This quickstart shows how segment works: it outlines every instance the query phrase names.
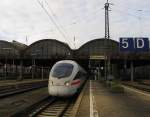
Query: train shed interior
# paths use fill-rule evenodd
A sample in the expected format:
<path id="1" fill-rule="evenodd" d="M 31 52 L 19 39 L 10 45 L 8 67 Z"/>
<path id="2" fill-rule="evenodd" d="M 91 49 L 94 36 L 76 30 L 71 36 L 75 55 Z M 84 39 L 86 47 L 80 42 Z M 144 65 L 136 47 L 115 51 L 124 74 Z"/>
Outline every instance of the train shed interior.
<path id="1" fill-rule="evenodd" d="M 119 50 L 119 43 L 116 41 L 110 39 L 100 38 L 99 39 L 95 39 L 86 43 L 79 48 L 75 50 L 71 49 L 66 43 L 53 39 L 45 39 L 37 41 L 28 46 L 24 44 L 20 43 L 16 41 L 10 42 L 0 40 L 0 78 L 11 79 L 27 79 L 32 77 L 32 79 L 37 78 L 48 78 L 48 75 L 51 68 L 53 64 L 57 61 L 67 59 L 75 60 L 76 61 L 87 70 L 89 71 L 90 75 L 95 74 L 99 74 L 98 78 L 103 78 L 107 71 L 107 73 L 112 75 L 116 78 L 120 78 L 124 80 L 129 80 L 126 76 L 127 74 L 128 77 L 131 71 L 131 66 L 135 67 L 134 68 L 134 74 L 138 74 L 135 79 L 139 79 L 143 78 L 148 80 L 150 76 L 149 73 L 145 71 L 146 73 L 139 72 L 139 70 L 142 71 L 142 66 L 146 66 L 147 71 L 150 69 L 149 66 L 150 62 L 149 60 L 150 56 L 149 52 L 133 53 L 121 53 Z M 126 74 L 126 75 L 122 75 L 122 74 Z"/>

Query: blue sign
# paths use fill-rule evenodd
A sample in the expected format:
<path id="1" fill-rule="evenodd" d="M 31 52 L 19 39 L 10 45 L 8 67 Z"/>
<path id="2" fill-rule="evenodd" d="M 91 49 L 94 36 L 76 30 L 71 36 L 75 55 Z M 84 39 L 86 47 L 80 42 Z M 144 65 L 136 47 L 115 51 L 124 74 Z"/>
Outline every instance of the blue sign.
<path id="1" fill-rule="evenodd" d="M 119 42 L 120 51 L 125 52 L 145 52 L 149 51 L 149 39 L 148 38 L 144 38 L 138 37 L 136 38 L 120 38 L 120 44 Z"/>

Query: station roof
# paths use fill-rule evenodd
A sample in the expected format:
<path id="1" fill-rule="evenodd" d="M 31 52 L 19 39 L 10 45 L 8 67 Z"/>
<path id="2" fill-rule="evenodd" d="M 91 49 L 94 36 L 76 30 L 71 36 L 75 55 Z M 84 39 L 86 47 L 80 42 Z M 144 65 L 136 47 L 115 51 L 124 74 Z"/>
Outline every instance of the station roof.
<path id="1" fill-rule="evenodd" d="M 85 46 L 90 46 L 90 44 L 94 44 L 99 43 L 100 45 L 98 46 L 105 46 L 104 43 L 107 39 L 107 43 L 110 44 L 114 43 L 119 44 L 117 41 L 110 39 L 100 38 L 96 38 L 98 39 L 94 39 L 89 41 L 82 45 L 79 49 L 83 48 Z"/>
<path id="2" fill-rule="evenodd" d="M 67 44 L 54 39 L 44 39 L 37 41 L 33 43 L 30 45 L 29 46 L 29 47 L 25 49 L 23 53 L 24 53 L 24 57 L 28 58 L 32 58 L 30 57 L 35 58 L 43 59 L 58 58 L 65 57 L 69 54 L 70 55 L 72 54 L 72 50 L 70 48 Z"/>
<path id="3" fill-rule="evenodd" d="M 89 57 L 87 58 L 94 56 L 92 57 L 97 56 L 101 56 L 103 58 L 105 53 L 107 52 L 107 54 L 117 53 L 119 48 L 117 47 L 119 47 L 119 43 L 116 41 L 110 39 L 100 38 L 99 39 L 95 39 L 88 42 L 83 45 L 78 49 L 75 51 L 75 56 L 78 56 L 80 58 L 85 58 Z"/>
<path id="4" fill-rule="evenodd" d="M 100 59 L 104 59 L 105 54 L 109 55 L 111 58 L 118 59 L 124 59 L 126 56 L 126 59 L 130 60 L 130 59 L 134 60 L 135 59 L 145 59 L 149 60 L 150 56 L 150 52 L 132 53 L 127 52 L 123 53 L 119 51 L 119 44 L 118 42 L 111 39 L 99 38 L 90 41 L 84 44 L 79 48 L 75 50 L 72 50 L 69 46 L 69 45 L 63 42 L 59 41 L 55 39 L 43 39 L 35 42 L 28 46 L 24 44 L 20 43 L 16 41 L 10 42 L 2 40 L 0 40 L 0 58 L 4 58 L 7 57 L 8 59 L 15 58 L 24 57 L 22 58 L 29 59 L 33 58 L 38 59 L 69 59 L 73 58 L 78 59 L 87 59 L 91 58 Z"/>
<path id="5" fill-rule="evenodd" d="M 70 49 L 70 48 L 67 43 L 62 42 L 55 39 L 43 39 L 39 40 L 35 42 L 30 45 L 29 46 L 27 49 L 32 47 L 33 46 L 43 42 L 45 43 L 46 42 L 56 42 L 58 44 L 62 44 L 68 48 Z"/>
<path id="6" fill-rule="evenodd" d="M 17 58 L 21 55 L 20 54 L 21 49 L 20 49 L 10 42 L 2 40 L 0 40 L 0 54 L 1 58 L 7 57 L 10 58 Z"/>
<path id="7" fill-rule="evenodd" d="M 11 43 L 19 50 L 21 51 L 27 48 L 28 46 L 24 44 L 17 41 L 13 40 Z"/>

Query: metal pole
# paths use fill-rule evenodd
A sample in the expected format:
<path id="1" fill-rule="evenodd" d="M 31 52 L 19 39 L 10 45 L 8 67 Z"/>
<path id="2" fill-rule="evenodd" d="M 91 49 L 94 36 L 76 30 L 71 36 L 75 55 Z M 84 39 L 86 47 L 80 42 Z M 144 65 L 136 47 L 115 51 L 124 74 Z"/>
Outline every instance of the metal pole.
<path id="1" fill-rule="evenodd" d="M 15 73 L 15 69 L 14 60 L 13 58 L 13 73 Z"/>
<path id="2" fill-rule="evenodd" d="M 32 57 L 32 79 L 34 79 L 34 59 Z"/>
<path id="3" fill-rule="evenodd" d="M 91 66 L 90 61 L 90 57 L 88 62 L 90 63 L 88 63 L 89 71 Z"/>
<path id="4" fill-rule="evenodd" d="M 99 80 L 99 67 L 97 67 L 97 80 Z"/>
<path id="5" fill-rule="evenodd" d="M 7 73 L 7 56 L 5 56 L 5 79 L 6 81 Z"/>
<path id="6" fill-rule="evenodd" d="M 5 54 L 6 52 L 5 57 L 5 71 L 4 75 L 5 73 L 5 78 L 4 78 L 6 81 L 7 73 L 7 50 L 9 50 L 9 54 L 10 54 L 10 50 L 13 48 L 1 48 L 6 51 Z"/>
<path id="7" fill-rule="evenodd" d="M 104 40 L 105 46 L 105 58 L 104 62 L 105 66 L 105 80 L 107 80 L 107 79 L 108 73 L 107 75 L 108 69 L 108 54 L 107 56 L 108 52 L 107 54 L 108 49 L 107 51 L 108 47 L 108 46 L 107 42 L 108 44 L 107 39 L 109 39 L 109 5 L 108 0 L 107 0 L 107 4 L 106 2 L 104 8 L 105 6 L 105 42 Z"/>
<path id="8" fill-rule="evenodd" d="M 34 77 L 35 73 L 35 65 L 36 67 L 35 62 L 35 57 L 33 63 L 34 61 L 34 65 L 33 74 Z"/>
<path id="9" fill-rule="evenodd" d="M 132 60 L 130 64 L 131 70 L 131 82 L 135 81 L 134 80 L 134 69 L 133 62 Z"/>
<path id="10" fill-rule="evenodd" d="M 23 80 L 23 69 L 22 71 L 23 64 L 23 60 L 21 58 L 20 65 L 20 72 L 19 75 L 20 73 L 19 78 L 18 80 Z"/>
<path id="11" fill-rule="evenodd" d="M 127 58 L 125 53 L 124 58 L 124 72 L 125 76 L 123 77 L 127 77 Z M 122 78 L 121 80 L 123 80 Z"/>
<path id="12" fill-rule="evenodd" d="M 43 74 L 44 75 L 43 73 L 44 71 L 43 70 L 43 65 L 42 67 L 42 81 L 44 78 Z"/>
<path id="13" fill-rule="evenodd" d="M 36 63 L 35 64 L 36 60 L 35 62 L 36 57 L 35 59 L 36 55 L 40 54 L 40 52 L 39 54 L 40 50 L 36 50 L 36 53 L 31 53 L 32 57 L 32 79 L 34 79 L 34 75 Z"/>
<path id="14" fill-rule="evenodd" d="M 13 50 L 13 72 L 15 75 L 15 50 Z"/>

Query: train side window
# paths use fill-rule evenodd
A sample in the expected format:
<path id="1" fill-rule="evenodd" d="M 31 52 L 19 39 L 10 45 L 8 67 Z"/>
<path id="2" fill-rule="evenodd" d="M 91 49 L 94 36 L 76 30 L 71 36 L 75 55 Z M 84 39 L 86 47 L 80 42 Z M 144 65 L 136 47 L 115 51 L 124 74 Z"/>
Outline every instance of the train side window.
<path id="1" fill-rule="evenodd" d="M 75 77 L 74 80 L 81 78 L 80 77 L 80 72 L 78 72 Z"/>
<path id="2" fill-rule="evenodd" d="M 85 74 L 79 71 L 76 75 L 74 79 L 74 80 L 79 79 L 81 79 L 84 75 Z"/>

